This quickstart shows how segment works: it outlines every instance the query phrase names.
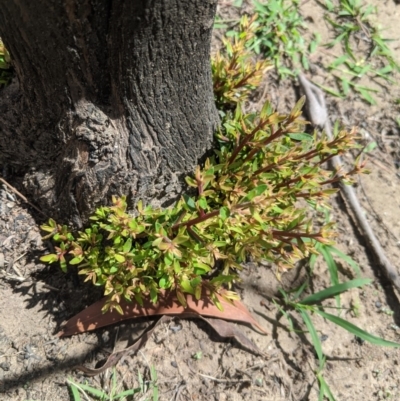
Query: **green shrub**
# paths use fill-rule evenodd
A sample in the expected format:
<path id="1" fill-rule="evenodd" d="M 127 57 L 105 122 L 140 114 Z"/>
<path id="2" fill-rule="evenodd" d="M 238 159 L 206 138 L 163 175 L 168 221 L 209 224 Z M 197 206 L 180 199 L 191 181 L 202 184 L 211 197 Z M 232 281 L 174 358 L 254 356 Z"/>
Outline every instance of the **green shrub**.
<path id="1" fill-rule="evenodd" d="M 258 113 L 243 113 L 240 104 L 261 79 L 265 63 L 255 62 L 243 45 L 237 41 L 227 44 L 227 49 L 217 56 L 213 64 L 214 85 L 218 84 L 216 94 L 222 117 L 222 126 L 216 134 L 215 154 L 186 179 L 187 184 L 196 189 L 196 196 L 184 195 L 173 207 L 162 210 L 143 205 L 139 200 L 135 214 L 128 214 L 125 197 L 113 198 L 111 207 L 99 207 L 91 218 L 92 224 L 82 232 L 75 234 L 70 227 L 58 225 L 53 219 L 41 227 L 57 244 L 56 253 L 43 256 L 41 260 L 50 263 L 59 261 L 64 272 L 71 265 L 77 265 L 80 274 L 86 275 L 86 280 L 105 287 L 105 294 L 110 298 L 104 310 L 116 308 L 122 314 L 119 302 L 123 298 L 141 303 L 148 295 L 155 304 L 162 289 L 175 291 L 180 302 L 186 305 L 185 294 L 192 294 L 198 299 L 207 292 L 214 303 L 220 307 L 215 293 L 219 292 L 227 299 L 237 299 L 237 294 L 228 290 L 238 278 L 238 272 L 246 258 L 263 259 L 275 264 L 280 272 L 292 267 L 296 261 L 314 252 L 317 242 L 330 244 L 333 233 L 331 224 L 316 228 L 308 217 L 310 208 L 322 204 L 335 190 L 326 186 L 339 180 L 347 180 L 362 169 L 358 166 L 348 173 L 327 171 L 323 166 L 331 157 L 355 146 L 354 133 L 337 132 L 333 141 L 304 133 L 305 122 L 300 117 L 304 98 L 297 104 L 289 115 L 282 115 L 274 111 L 268 101 Z M 240 32 L 251 29 L 251 22 L 243 18 Z M 245 34 L 238 37 L 247 40 Z"/>

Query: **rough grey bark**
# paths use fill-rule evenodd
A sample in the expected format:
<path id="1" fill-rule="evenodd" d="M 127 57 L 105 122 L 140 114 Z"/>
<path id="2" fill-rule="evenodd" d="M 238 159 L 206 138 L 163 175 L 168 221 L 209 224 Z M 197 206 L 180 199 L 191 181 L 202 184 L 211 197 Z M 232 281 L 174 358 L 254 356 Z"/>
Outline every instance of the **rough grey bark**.
<path id="1" fill-rule="evenodd" d="M 18 0 L 7 0 L 0 4 L 0 34 L 12 57 L 19 83 L 4 90 L 0 97 L 0 163 L 16 166 L 25 173 L 25 189 L 40 206 L 56 217 L 81 225 L 95 205 L 108 202 L 112 194 L 127 195 L 132 205 L 138 199 L 161 205 L 177 197 L 181 190 L 183 176 L 188 173 L 211 146 L 213 132 L 219 122 L 213 99 L 210 65 L 210 41 L 217 0 Z"/>

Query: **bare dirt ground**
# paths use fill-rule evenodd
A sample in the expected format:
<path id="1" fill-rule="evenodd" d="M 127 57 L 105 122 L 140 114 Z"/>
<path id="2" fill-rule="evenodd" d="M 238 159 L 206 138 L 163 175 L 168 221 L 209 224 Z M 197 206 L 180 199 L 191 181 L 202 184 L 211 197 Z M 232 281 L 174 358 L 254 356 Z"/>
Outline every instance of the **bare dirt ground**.
<path id="1" fill-rule="evenodd" d="M 94 364 L 109 354 L 117 338 L 121 348 L 146 322 L 127 324 L 59 340 L 55 335 L 63 322 L 100 297 L 101 293 L 91 289 L 72 273 L 65 275 L 56 267 L 44 266 L 37 261 L 44 248 L 39 231 L 40 216 L 3 186 L 0 198 L 0 401 L 58 401 L 71 400 L 66 381 L 69 376 L 77 383 L 87 382 L 96 387 L 109 387 L 109 372 L 93 378 L 86 378 L 72 367 L 80 363 Z M 270 267 L 249 264 L 244 268 L 243 281 L 238 289 L 244 302 L 259 322 L 271 334 L 263 336 L 247 328 L 242 329 L 269 358 L 261 358 L 223 341 L 199 320 L 178 320 L 161 325 L 140 352 L 123 359 L 116 367 L 120 385 L 126 388 L 138 387 L 138 372 L 146 380 L 150 380 L 150 367 L 156 367 L 160 400 L 318 400 L 318 383 L 314 373 L 318 365 L 308 334 L 295 334 L 288 331 L 286 321 L 267 297 L 276 294 L 278 286 L 289 288 L 305 280 L 305 270 L 301 268 L 284 276 L 281 284 L 277 281 Z M 357 192 L 367 215 L 390 260 L 395 266 L 400 258 L 400 129 L 395 119 L 400 116 L 400 106 L 395 104 L 395 99 L 400 99 L 399 85 L 387 85 L 379 92 L 377 105 L 371 106 L 352 96 L 343 101 L 327 97 L 331 121 L 338 119 L 347 127 L 358 126 L 364 142 L 375 141 L 379 145 L 370 156 L 369 168 L 372 174 L 360 177 Z M 323 348 L 328 360 L 324 375 L 337 400 L 400 400 L 400 350 L 376 347 L 362 342 L 336 326 L 315 317 L 315 322 L 323 340 Z M 332 201 L 332 216 L 338 223 L 338 247 L 360 264 L 364 276 L 374 279 L 373 284 L 360 290 L 352 290 L 342 297 L 343 317 L 373 334 L 395 341 L 400 341 L 400 310 L 399 295 L 381 273 L 339 196 Z M 279 84 L 272 74 L 268 73 L 256 104 L 265 93 L 280 111 L 288 111 L 298 97 L 296 85 L 289 82 Z M 374 0 L 368 2 L 378 6 L 377 20 L 386 29 L 383 36 L 399 40 L 400 5 L 391 0 Z M 329 34 L 321 8 L 315 1 L 304 0 L 301 10 L 312 30 L 320 32 L 324 43 Z M 330 285 L 326 266 L 321 260 L 316 268 L 313 283 L 314 292 Z M 317 67 L 314 81 L 329 84 L 329 78 Z M 341 281 L 354 277 L 346 266 L 341 266 Z M 391 43 L 396 58 L 400 61 L 400 40 Z M 317 66 L 327 54 L 322 51 L 317 53 L 311 61 Z M 230 2 L 226 1 L 220 5 L 221 13 L 229 13 Z M 151 390 L 146 394 L 139 395 L 137 399 L 151 399 Z M 345 309 L 358 307 L 358 316 Z M 19 182 L 14 177 L 12 184 L 19 188 Z"/>

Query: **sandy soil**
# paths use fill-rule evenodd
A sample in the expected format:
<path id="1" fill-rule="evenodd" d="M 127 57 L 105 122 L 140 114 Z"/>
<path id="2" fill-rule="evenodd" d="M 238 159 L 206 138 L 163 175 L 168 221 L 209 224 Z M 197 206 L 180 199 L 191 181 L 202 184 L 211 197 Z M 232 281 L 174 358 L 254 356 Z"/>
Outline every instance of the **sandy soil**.
<path id="1" fill-rule="evenodd" d="M 127 324 L 59 340 L 55 335 L 62 323 L 98 298 L 101 294 L 83 284 L 72 272 L 65 275 L 56 268 L 38 264 L 38 257 L 44 248 L 37 225 L 41 218 L 3 186 L 0 196 L 0 400 L 15 401 L 61 401 L 70 399 L 66 379 L 70 377 L 76 382 L 85 382 L 98 387 L 109 387 L 110 372 L 89 379 L 73 369 L 78 363 L 94 364 L 108 355 L 117 341 L 121 348 L 146 322 Z M 150 381 L 150 367 L 156 367 L 160 400 L 318 400 L 318 385 L 315 374 L 317 363 L 308 335 L 289 332 L 285 319 L 268 299 L 277 293 L 278 286 L 290 288 L 305 281 L 307 271 L 302 267 L 284 276 L 281 284 L 277 281 L 271 267 L 248 263 L 244 268 L 243 281 L 238 289 L 244 302 L 259 322 L 271 334 L 264 336 L 243 326 L 244 331 L 268 357 L 262 358 L 247 352 L 230 343 L 224 342 L 202 322 L 195 320 L 177 320 L 160 326 L 139 353 L 124 358 L 116 367 L 120 385 L 126 388 L 138 385 L 138 374 Z M 376 141 L 378 146 L 370 156 L 369 168 L 372 174 L 359 177 L 357 192 L 367 215 L 390 260 L 395 264 L 400 260 L 400 145 L 400 129 L 395 119 L 400 116 L 400 106 L 395 104 L 395 99 L 400 99 L 399 85 L 380 87 L 377 106 L 370 106 L 354 96 L 342 101 L 327 97 L 331 121 L 338 119 L 348 127 L 357 126 L 364 142 Z M 334 325 L 315 317 L 315 323 L 323 340 L 323 349 L 328 357 L 324 376 L 338 400 L 400 400 L 400 350 L 376 347 L 360 341 Z M 373 284 L 359 290 L 353 290 L 342 296 L 343 311 L 341 316 L 372 333 L 394 341 L 400 341 L 400 311 L 399 296 L 381 272 L 339 196 L 332 200 L 332 216 L 338 223 L 338 248 L 353 258 L 360 266 L 364 276 L 373 279 Z M 266 94 L 280 111 L 287 111 L 295 102 L 298 96 L 296 85 L 290 82 L 278 83 L 272 74 L 268 74 L 256 103 Z M 385 37 L 398 38 L 400 6 L 391 0 L 368 1 L 380 7 L 377 19 L 386 30 Z M 329 38 L 329 30 L 322 17 L 322 8 L 314 1 L 304 0 L 301 10 L 312 30 L 319 31 L 324 42 Z M 329 276 L 324 262 L 318 261 L 313 280 L 313 290 L 319 290 L 329 285 Z M 315 81 L 326 84 L 331 83 L 321 68 L 316 68 Z M 321 51 L 311 61 L 317 66 L 326 58 L 335 56 Z M 340 272 L 342 281 L 353 278 L 352 271 L 343 265 Z M 223 1 L 220 7 L 221 13 L 230 14 L 229 1 Z M 400 61 L 400 41 L 390 43 Z M 151 388 L 146 395 L 140 395 L 138 399 L 151 398 Z M 358 307 L 358 314 L 350 312 Z"/>

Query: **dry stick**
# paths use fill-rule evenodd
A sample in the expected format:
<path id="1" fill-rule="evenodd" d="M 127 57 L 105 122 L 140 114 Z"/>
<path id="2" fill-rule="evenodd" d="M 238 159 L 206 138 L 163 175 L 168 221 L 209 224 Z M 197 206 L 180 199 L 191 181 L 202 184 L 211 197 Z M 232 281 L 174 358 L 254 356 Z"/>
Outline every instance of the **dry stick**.
<path id="1" fill-rule="evenodd" d="M 355 191 L 353 187 L 344 185 L 346 184 L 340 182 L 341 193 L 344 198 L 350 207 L 366 241 L 376 257 L 379 264 L 387 277 L 392 283 L 400 292 L 400 278 L 396 269 L 387 258 L 384 251 L 364 215 Z M 308 114 L 312 124 L 317 127 L 324 129 L 329 139 L 333 140 L 333 135 L 328 115 L 323 91 L 309 81 L 304 75 L 300 73 L 298 79 L 301 86 L 306 96 L 306 105 Z M 341 156 L 336 156 L 331 159 L 332 168 L 338 170 L 342 164 Z"/>
<path id="2" fill-rule="evenodd" d="M 46 217 L 48 217 L 47 215 L 34 205 L 28 201 L 26 197 L 17 190 L 2 178 L 0 176 L 0 182 L 1 182 L 14 192 L 17 195 L 26 203 L 28 204 L 41 214 Z"/>

